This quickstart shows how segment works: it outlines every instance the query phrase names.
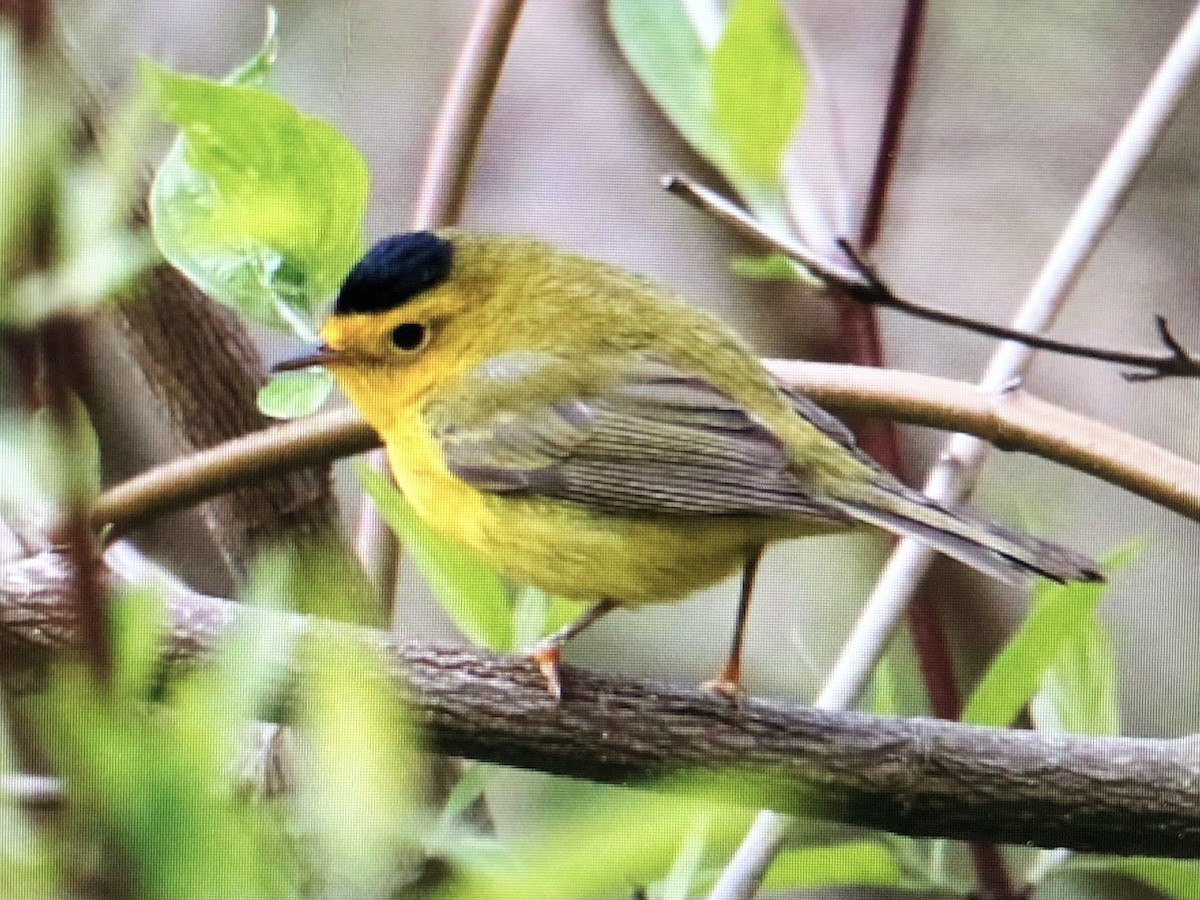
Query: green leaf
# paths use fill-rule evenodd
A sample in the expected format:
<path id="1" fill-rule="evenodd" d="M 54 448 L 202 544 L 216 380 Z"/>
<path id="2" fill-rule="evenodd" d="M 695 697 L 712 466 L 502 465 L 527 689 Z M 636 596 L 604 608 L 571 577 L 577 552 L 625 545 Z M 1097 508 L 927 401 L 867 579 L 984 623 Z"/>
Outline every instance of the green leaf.
<path id="1" fill-rule="evenodd" d="M 38 311 L 26 310 L 21 292 L 13 291 L 11 279 L 18 273 L 29 270 L 38 253 L 37 243 L 55 223 L 53 217 L 70 143 L 70 129 L 75 116 L 70 102 L 71 92 L 62 82 L 62 66 L 54 66 L 38 54 L 30 53 L 17 32 L 7 21 L 0 25 L 0 143 L 0 263 L 0 323 L 28 326 L 36 320 Z"/>
<path id="2" fill-rule="evenodd" d="M 875 715 L 886 716 L 895 716 L 899 714 L 899 705 L 897 699 L 897 682 L 894 665 L 891 659 L 885 656 L 881 658 L 872 671 L 869 686 L 869 697 L 868 706 Z"/>
<path id="3" fill-rule="evenodd" d="M 735 0 L 729 11 L 723 33 L 712 55 L 712 85 L 715 119 L 732 149 L 734 157 L 741 168 L 760 181 L 774 183 L 780 178 L 782 157 L 803 111 L 806 82 L 804 66 L 778 0 Z"/>
<path id="4" fill-rule="evenodd" d="M 789 258 L 778 252 L 774 252 L 761 256 L 741 255 L 733 258 L 730 265 L 731 271 L 738 276 L 755 280 L 795 281 L 808 278 L 803 271 L 792 262 Z"/>
<path id="5" fill-rule="evenodd" d="M 3 474 L 4 490 L 0 492 L 0 513 L 18 517 L 27 521 L 50 515 L 60 506 L 72 504 L 87 504 L 98 493 L 100 481 L 100 460 L 98 440 L 82 403 L 72 397 L 66 421 L 61 421 L 46 408 L 32 414 L 8 413 L 0 414 L 0 470 Z"/>
<path id="6" fill-rule="evenodd" d="M 529 827 L 509 841 L 510 852 L 499 862 L 486 858 L 461 858 L 462 867 L 443 888 L 441 896 L 460 898 L 556 898 L 630 897 L 635 889 L 668 879 L 666 888 L 678 884 L 668 875 L 691 867 L 701 823 L 707 822 L 704 844 L 713 849 L 712 856 L 720 858 L 733 849 L 751 820 L 751 810 L 676 793 L 682 781 L 661 792 L 604 787 L 559 779 L 537 779 L 543 786 L 543 804 L 558 813 L 539 827 Z M 704 859 L 695 881 L 701 882 L 712 859 Z"/>
<path id="7" fill-rule="evenodd" d="M 160 645 L 164 627 L 163 598 L 156 588 L 149 586 L 130 586 L 119 589 L 108 608 L 113 649 L 114 665 L 113 689 L 116 695 L 131 701 L 149 700 L 160 658 Z"/>
<path id="8" fill-rule="evenodd" d="M 777 890 L 835 885 L 901 886 L 905 879 L 898 862 L 887 847 L 872 841 L 860 841 L 829 846 L 805 847 L 784 851 L 777 856 L 764 878 L 763 889 Z"/>
<path id="9" fill-rule="evenodd" d="M 693 894 L 706 846 L 709 827 L 709 816 L 702 813 L 697 816 L 683 842 L 667 876 L 658 883 L 654 892 L 655 900 L 688 900 Z"/>
<path id="10" fill-rule="evenodd" d="M 1056 660 L 1045 674 L 1040 689 L 1030 701 L 1030 713 L 1036 728 L 1044 731 L 1115 735 L 1120 733 L 1119 710 L 1116 697 L 1116 661 L 1111 639 L 1101 623 L 1093 621 L 1083 626 L 1073 638 L 1065 641 Z"/>
<path id="11" fill-rule="evenodd" d="M 311 414 L 323 405 L 333 388 L 334 380 L 328 371 L 318 366 L 307 370 L 277 373 L 258 391 L 257 402 L 259 410 L 269 417 L 280 419 L 292 419 Z"/>
<path id="12" fill-rule="evenodd" d="M 715 126 L 710 83 L 709 56 L 680 0 L 610 0 L 608 7 L 610 23 L 619 46 L 631 66 L 660 108 L 692 148 L 719 169 L 726 170 L 733 164 L 730 146 Z"/>
<path id="13" fill-rule="evenodd" d="M 1183 900 L 1200 900 L 1200 864 L 1191 860 L 1179 860 L 1144 857 L 1119 857 L 1072 855 L 1063 865 L 1053 869 L 1051 875 L 1073 871 L 1107 873 L 1141 881 L 1165 895 Z"/>
<path id="14" fill-rule="evenodd" d="M 512 606 L 508 589 L 496 572 L 435 531 L 422 521 L 396 488 L 378 473 L 360 465 L 357 469 L 363 488 L 376 504 L 385 520 L 404 541 L 418 568 L 429 583 L 442 606 L 464 633 L 474 642 L 495 649 L 512 650 L 514 641 Z"/>
<path id="15" fill-rule="evenodd" d="M 970 697 L 961 720 L 974 725 L 1008 726 L 1039 689 L 1045 676 L 1065 649 L 1093 624 L 1096 610 L 1108 589 L 1105 583 L 1073 583 L 1063 585 L 1041 579 L 1035 589 L 1032 607 L 1024 622 L 993 661 Z M 1137 556 L 1137 548 L 1124 548 L 1109 555 L 1102 565 L 1109 572 L 1117 571 Z"/>
<path id="16" fill-rule="evenodd" d="M 182 132 L 155 176 L 150 198 L 153 234 L 163 255 L 207 293 L 252 319 L 290 330 L 309 340 L 320 304 L 333 294 L 363 250 L 362 226 L 369 183 L 367 167 L 359 152 L 331 125 L 300 113 L 284 100 L 256 86 L 220 83 L 199 77 L 176 74 L 146 59 L 140 66 L 141 81 L 154 93 L 161 116 L 178 125 Z"/>
<path id="17" fill-rule="evenodd" d="M 391 687 L 392 681 L 378 657 L 354 639 L 322 640 L 308 647 L 312 674 L 306 679 L 302 696 L 306 777 L 302 778 L 297 805 L 311 832 L 305 839 L 314 842 L 315 858 L 322 860 L 322 895 L 332 897 L 384 897 L 393 894 L 398 859 L 417 850 L 414 828 L 417 788 L 424 768 L 417 757 L 418 737 Z"/>

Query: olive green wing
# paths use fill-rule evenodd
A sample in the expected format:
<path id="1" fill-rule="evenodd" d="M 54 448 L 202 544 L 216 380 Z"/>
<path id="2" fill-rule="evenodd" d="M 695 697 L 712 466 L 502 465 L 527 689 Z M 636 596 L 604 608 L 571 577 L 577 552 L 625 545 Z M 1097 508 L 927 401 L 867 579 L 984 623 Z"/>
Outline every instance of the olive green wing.
<path id="1" fill-rule="evenodd" d="M 873 470 L 875 477 L 827 486 L 806 483 L 803 471 L 792 465 L 781 440 L 734 399 L 698 374 L 656 359 L 624 359 L 600 376 L 595 358 L 584 369 L 568 358 L 522 351 L 491 358 L 433 398 L 425 413 L 449 471 L 484 491 L 560 499 L 618 515 L 743 515 L 786 516 L 843 525 L 858 521 L 915 538 L 994 577 L 1011 581 L 1027 570 L 1058 580 L 1099 579 L 1095 563 L 1071 550 L 1015 532 L 968 511 L 948 509 L 888 475 L 859 450 L 848 428 L 802 395 L 784 392 L 796 413 Z"/>
<path id="2" fill-rule="evenodd" d="M 846 524 L 852 519 L 832 498 L 826 500 L 799 480 L 779 439 L 736 401 L 702 377 L 657 359 L 627 360 L 599 378 L 592 360 L 585 381 L 570 360 L 546 354 L 523 352 L 494 357 L 467 374 L 426 406 L 426 416 L 450 472 L 482 490 L 555 498 L 615 514 L 708 515 L 788 515 Z M 844 427 L 831 418 L 843 438 Z"/>

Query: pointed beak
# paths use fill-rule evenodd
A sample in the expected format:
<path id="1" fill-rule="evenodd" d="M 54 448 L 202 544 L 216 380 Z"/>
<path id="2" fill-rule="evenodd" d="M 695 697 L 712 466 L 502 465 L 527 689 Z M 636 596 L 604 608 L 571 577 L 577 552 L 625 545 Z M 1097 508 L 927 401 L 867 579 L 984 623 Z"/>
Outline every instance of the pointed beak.
<path id="1" fill-rule="evenodd" d="M 307 352 L 296 357 L 279 362 L 272 366 L 271 371 L 276 373 L 281 372 L 298 370 L 318 366 L 325 366 L 345 359 L 345 355 L 325 344 L 321 344 Z"/>

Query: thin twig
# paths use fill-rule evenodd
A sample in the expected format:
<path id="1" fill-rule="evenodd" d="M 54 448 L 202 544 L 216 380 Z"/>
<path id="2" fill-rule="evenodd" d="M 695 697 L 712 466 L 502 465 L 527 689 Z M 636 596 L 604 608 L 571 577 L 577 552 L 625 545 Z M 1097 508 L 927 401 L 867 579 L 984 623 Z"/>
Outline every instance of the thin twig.
<path id="1" fill-rule="evenodd" d="M 1159 504 L 1193 520 L 1200 521 L 1200 466 L 1128 433 L 1013 389 L 998 395 L 965 383 L 918 373 L 803 361 L 765 360 L 765 364 L 784 384 L 797 389 L 822 405 L 845 414 L 886 417 L 913 424 L 969 433 L 1009 450 L 1026 452 L 1088 473 Z M 93 525 L 111 540 L 159 516 L 174 512 L 269 473 L 326 462 L 377 447 L 380 439 L 354 410 L 339 410 L 277 425 L 154 467 L 107 489 L 95 503 Z"/>
<path id="2" fill-rule="evenodd" d="M 524 0 L 480 0 L 445 96 L 433 136 L 413 218 L 413 228 L 424 229 L 457 223 L 485 122 Z M 358 552 L 389 610 L 394 600 L 399 560 L 399 545 L 371 502 L 365 497 L 360 508 L 355 538 Z M 372 453 L 371 466 L 386 474 L 388 467 L 384 453 Z"/>
<path id="3" fill-rule="evenodd" d="M 907 719 L 820 710 L 797 704 L 743 697 L 735 706 L 722 697 L 690 687 L 592 673 L 565 666 L 562 702 L 549 699 L 539 672 L 522 657 L 399 641 L 387 633 L 185 593 L 167 593 L 162 641 L 163 669 L 169 676 L 209 658 L 250 617 L 267 617 L 264 626 L 281 635 L 352 638 L 381 657 L 432 745 L 442 752 L 595 780 L 669 788 L 671 774 L 702 773 L 704 779 L 684 779 L 683 786 L 705 783 L 725 802 L 765 804 L 781 810 L 914 835 L 1127 853 L 1200 857 L 1200 809 L 1194 801 L 1199 754 L 1196 739 L 1164 740 L 1101 737 L 975 727 L 929 719 Z M 70 579 L 63 560 L 52 552 L 0 567 L 0 638 L 25 652 L 1 660 L 9 673 L 21 660 L 35 668 L 61 653 L 79 637 L 66 596 Z M 293 686 L 307 664 L 297 657 L 290 681 Z"/>
<path id="4" fill-rule="evenodd" d="M 661 179 L 664 189 L 734 228 L 743 235 L 762 242 L 854 300 L 866 304 L 901 311 L 914 317 L 1064 355 L 1091 359 L 1128 366 L 1146 371 L 1121 373 L 1129 381 L 1146 381 L 1172 377 L 1200 377 L 1200 358 L 1177 340 L 1163 316 L 1155 316 L 1156 331 L 1167 353 L 1083 345 L 1000 324 L 985 322 L 911 301 L 896 294 L 879 275 L 858 256 L 858 250 L 846 240 L 839 241 L 849 263 L 822 258 L 798 241 L 770 232 L 750 214 L 727 198 L 683 174 L 671 174 Z"/>

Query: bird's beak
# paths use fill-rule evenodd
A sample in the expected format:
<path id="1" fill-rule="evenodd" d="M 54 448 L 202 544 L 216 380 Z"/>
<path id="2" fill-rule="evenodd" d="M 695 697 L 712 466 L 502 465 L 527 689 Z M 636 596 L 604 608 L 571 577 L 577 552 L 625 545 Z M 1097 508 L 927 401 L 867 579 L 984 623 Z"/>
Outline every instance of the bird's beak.
<path id="1" fill-rule="evenodd" d="M 298 370 L 318 366 L 325 366 L 345 359 L 345 355 L 325 344 L 321 344 L 308 352 L 290 359 L 284 360 L 274 365 L 271 371 L 276 373 L 281 372 Z"/>

